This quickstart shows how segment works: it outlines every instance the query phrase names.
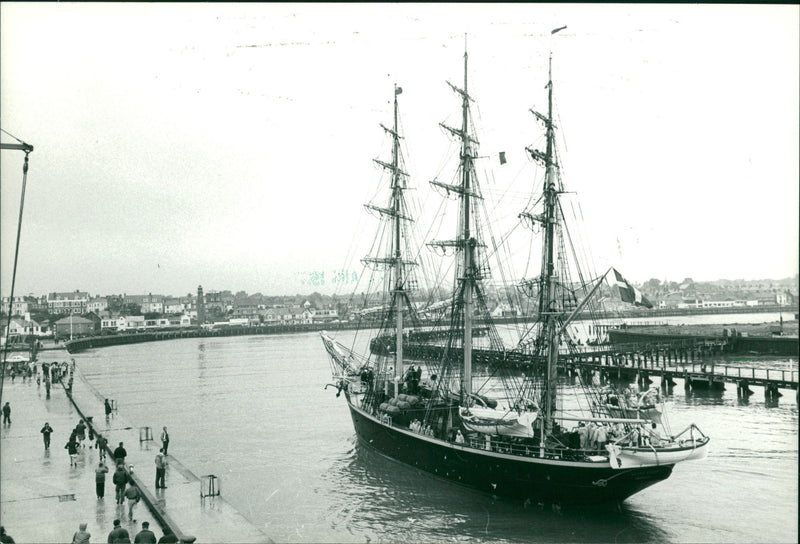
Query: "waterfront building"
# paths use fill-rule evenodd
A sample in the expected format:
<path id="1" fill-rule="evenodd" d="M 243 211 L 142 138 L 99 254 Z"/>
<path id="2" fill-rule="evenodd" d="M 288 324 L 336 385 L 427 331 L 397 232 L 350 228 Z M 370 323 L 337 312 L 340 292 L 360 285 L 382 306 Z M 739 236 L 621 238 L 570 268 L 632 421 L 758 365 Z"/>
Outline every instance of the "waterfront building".
<path id="1" fill-rule="evenodd" d="M 164 295 L 154 295 L 151 293 L 147 295 L 125 295 L 123 299 L 123 304 L 134 304 L 140 306 L 142 313 L 164 313 L 163 304 Z"/>
<path id="2" fill-rule="evenodd" d="M 95 321 L 73 314 L 56 321 L 53 325 L 53 331 L 56 338 L 70 338 L 76 336 L 82 336 L 94 334 L 95 330 Z"/>
<path id="3" fill-rule="evenodd" d="M 30 318 L 30 314 L 23 317 L 12 317 L 10 321 L 9 332 L 10 335 L 29 335 L 42 336 L 43 334 L 40 324 Z M 5 319 L 0 320 L 0 321 L 0 326 L 4 332 L 8 323 L 9 322 Z"/>
<path id="4" fill-rule="evenodd" d="M 36 297 L 30 296 L 14 296 L 12 302 L 10 297 L 2 297 L 2 311 L 6 312 L 11 303 L 11 316 L 23 316 L 41 308 Z"/>
<path id="5" fill-rule="evenodd" d="M 186 308 L 184 304 L 180 298 L 170 297 L 164 297 L 163 302 L 163 314 L 182 314 Z"/>
<path id="6" fill-rule="evenodd" d="M 54 314 L 81 314 L 86 312 L 88 303 L 90 298 L 88 293 L 77 290 L 73 292 L 55 292 L 47 294 L 47 308 L 49 313 Z"/>
<path id="7" fill-rule="evenodd" d="M 108 306 L 108 299 L 105 297 L 99 297 L 99 296 L 89 300 L 87 303 L 87 312 L 93 312 L 98 315 L 103 311 L 107 310 Z"/>

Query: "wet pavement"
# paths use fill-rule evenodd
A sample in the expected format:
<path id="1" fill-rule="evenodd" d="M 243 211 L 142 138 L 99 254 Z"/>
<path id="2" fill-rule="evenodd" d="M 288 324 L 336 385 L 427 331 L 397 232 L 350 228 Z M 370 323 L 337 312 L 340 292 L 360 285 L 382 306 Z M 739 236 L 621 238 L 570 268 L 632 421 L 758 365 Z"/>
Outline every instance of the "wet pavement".
<path id="1" fill-rule="evenodd" d="M 86 384 L 78 373 L 73 383 L 72 403 L 61 385 L 53 385 L 49 399 L 43 383 L 4 380 L 2 403 L 9 402 L 12 409 L 10 425 L 3 425 L 0 431 L 0 522 L 16 542 L 70 542 L 80 523 L 86 523 L 93 542 L 105 541 L 117 518 L 133 539 L 146 520 L 158 539 L 169 526 L 179 537 L 200 542 L 271 542 L 268 537 L 219 496 L 201 498 L 201 480 L 170 454 L 165 479 L 166 489 L 155 489 L 155 456 L 162 445 L 158 439 L 161 429 L 152 429 L 153 440 L 140 440 L 146 432 L 127 423 L 121 413 L 115 412 L 106 420 L 102 396 Z M 77 458 L 77 467 L 71 467 L 65 443 L 82 416 L 91 417 L 95 429 L 106 437 L 112 451 L 122 441 L 127 452 L 126 466 L 133 465 L 133 476 L 144 497 L 134 509 L 133 521 L 128 517 L 128 505 L 116 505 L 112 461 L 106 478 L 104 499 L 97 498 L 95 488 L 95 470 L 98 465 L 99 451 L 85 439 Z M 40 430 L 47 421 L 54 430 L 49 449 L 45 450 Z"/>

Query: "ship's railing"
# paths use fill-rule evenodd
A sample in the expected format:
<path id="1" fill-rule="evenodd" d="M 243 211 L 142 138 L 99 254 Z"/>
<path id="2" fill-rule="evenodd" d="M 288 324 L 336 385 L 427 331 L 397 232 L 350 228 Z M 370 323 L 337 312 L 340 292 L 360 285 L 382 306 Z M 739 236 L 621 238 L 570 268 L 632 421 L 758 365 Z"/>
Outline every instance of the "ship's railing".
<path id="1" fill-rule="evenodd" d="M 521 444 L 500 439 L 483 437 L 470 437 L 469 442 L 455 445 L 466 446 L 474 449 L 498 453 L 529 457 L 556 459 L 577 460 L 584 460 L 588 457 L 595 456 L 603 456 L 607 455 L 606 450 L 594 449 L 575 449 L 567 447 L 547 447 L 542 450 L 539 446 L 530 444 Z"/>

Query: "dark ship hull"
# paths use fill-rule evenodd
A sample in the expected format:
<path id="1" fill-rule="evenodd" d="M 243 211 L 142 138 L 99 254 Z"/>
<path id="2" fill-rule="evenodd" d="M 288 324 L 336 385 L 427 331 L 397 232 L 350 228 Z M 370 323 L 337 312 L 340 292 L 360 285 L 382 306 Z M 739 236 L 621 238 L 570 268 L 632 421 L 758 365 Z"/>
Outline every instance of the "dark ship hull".
<path id="1" fill-rule="evenodd" d="M 388 457 L 418 469 L 477 490 L 508 497 L 566 504 L 590 504 L 620 501 L 670 476 L 674 464 L 616 470 L 612 469 L 608 463 L 535 458 L 483 450 L 447 442 L 384 423 L 348 402 L 356 433 L 361 442 Z"/>

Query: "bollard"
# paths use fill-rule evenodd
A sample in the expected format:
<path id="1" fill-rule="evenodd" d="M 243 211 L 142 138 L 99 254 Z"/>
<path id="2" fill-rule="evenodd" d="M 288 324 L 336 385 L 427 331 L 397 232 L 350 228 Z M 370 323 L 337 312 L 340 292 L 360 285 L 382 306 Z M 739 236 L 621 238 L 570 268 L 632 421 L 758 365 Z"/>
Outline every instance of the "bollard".
<path id="1" fill-rule="evenodd" d="M 147 426 L 145 427 L 140 427 L 140 433 L 139 437 L 140 443 L 146 441 L 153 441 L 153 436 L 151 427 Z"/>
<path id="2" fill-rule="evenodd" d="M 211 475 L 206 475 L 201 477 L 200 482 L 201 487 L 200 492 L 201 499 L 208 496 L 220 496 L 220 489 L 218 479 L 215 475 Z"/>

